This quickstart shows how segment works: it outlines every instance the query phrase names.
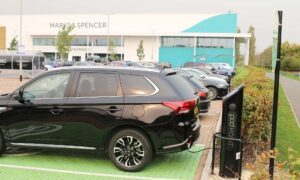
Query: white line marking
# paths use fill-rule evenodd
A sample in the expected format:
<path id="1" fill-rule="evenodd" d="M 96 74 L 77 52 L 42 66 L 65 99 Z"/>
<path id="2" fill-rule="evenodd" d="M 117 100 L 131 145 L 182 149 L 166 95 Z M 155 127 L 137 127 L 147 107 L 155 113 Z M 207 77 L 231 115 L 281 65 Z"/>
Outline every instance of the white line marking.
<path id="1" fill-rule="evenodd" d="M 19 152 L 11 153 L 12 154 L 7 153 L 0 156 L 7 157 L 20 157 L 34 155 L 42 153 L 44 151 L 36 151 L 38 152 L 34 152 L 22 153 L 17 153 Z"/>
<path id="2" fill-rule="evenodd" d="M 85 172 L 66 170 L 54 169 L 46 168 L 42 168 L 26 166 L 11 165 L 5 164 L 0 164 L 0 167 L 9 168 L 19 169 L 26 170 L 40 171 L 51 172 L 63 173 L 70 174 L 85 175 L 89 176 L 108 177 L 118 178 L 127 179 L 132 179 L 151 180 L 173 180 L 175 179 L 163 178 L 146 177 L 136 176 L 119 175 L 109 174 L 97 173 L 89 172 Z"/>
<path id="3" fill-rule="evenodd" d="M 300 124 L 295 112 L 293 107 L 288 96 L 287 95 L 285 90 L 283 86 L 282 87 L 283 91 L 285 95 L 292 110 L 294 116 L 299 128 L 300 128 Z"/>

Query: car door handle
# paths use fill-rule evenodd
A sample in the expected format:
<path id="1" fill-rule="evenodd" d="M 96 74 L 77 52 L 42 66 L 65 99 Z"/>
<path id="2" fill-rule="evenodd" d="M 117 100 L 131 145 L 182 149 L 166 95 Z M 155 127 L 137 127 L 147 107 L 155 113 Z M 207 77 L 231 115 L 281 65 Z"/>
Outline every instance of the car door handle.
<path id="1" fill-rule="evenodd" d="M 107 109 L 105 110 L 111 113 L 116 113 L 114 112 L 122 111 L 122 109 L 118 108 L 116 106 L 112 106 Z"/>
<path id="2" fill-rule="evenodd" d="M 57 115 L 61 113 L 62 111 L 63 113 L 63 109 L 49 109 L 49 111 L 50 111 L 52 115 Z"/>

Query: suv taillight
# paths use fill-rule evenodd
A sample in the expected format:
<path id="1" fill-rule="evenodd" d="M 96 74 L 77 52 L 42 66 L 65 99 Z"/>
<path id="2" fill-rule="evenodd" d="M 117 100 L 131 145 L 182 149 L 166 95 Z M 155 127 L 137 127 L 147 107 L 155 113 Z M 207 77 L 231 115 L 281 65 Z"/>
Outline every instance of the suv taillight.
<path id="1" fill-rule="evenodd" d="M 201 91 L 199 91 L 198 94 L 198 96 L 202 97 L 206 97 L 207 95 L 205 92 Z"/>
<path id="2" fill-rule="evenodd" d="M 179 101 L 171 101 L 163 102 L 162 104 L 167 107 L 171 108 L 173 110 L 178 114 L 182 114 L 187 113 L 195 107 L 196 103 L 195 104 L 195 99 L 191 99 L 193 100 Z"/>

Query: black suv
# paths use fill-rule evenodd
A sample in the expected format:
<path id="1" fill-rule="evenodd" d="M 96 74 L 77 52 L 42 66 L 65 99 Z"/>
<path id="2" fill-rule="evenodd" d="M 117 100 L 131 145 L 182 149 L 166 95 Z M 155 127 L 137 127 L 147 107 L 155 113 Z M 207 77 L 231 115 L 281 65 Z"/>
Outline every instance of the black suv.
<path id="1" fill-rule="evenodd" d="M 151 159 L 154 154 L 172 152 L 189 149 L 199 136 L 198 106 L 199 98 L 188 82 L 174 72 L 147 70 L 143 68 L 126 68 L 118 67 L 114 68 L 102 67 L 70 67 L 47 72 L 35 78 L 12 93 L 0 96 L 0 153 L 4 152 L 6 147 L 10 146 L 44 148 L 64 148 L 94 150 L 100 150 L 106 152 L 113 163 L 119 168 L 126 171 L 137 171 L 142 169 Z"/>

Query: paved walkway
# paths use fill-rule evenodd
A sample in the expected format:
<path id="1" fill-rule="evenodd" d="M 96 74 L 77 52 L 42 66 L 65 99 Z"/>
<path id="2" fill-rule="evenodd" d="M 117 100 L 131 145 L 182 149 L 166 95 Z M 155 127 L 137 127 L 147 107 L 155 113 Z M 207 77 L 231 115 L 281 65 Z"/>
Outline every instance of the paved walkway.
<path id="1" fill-rule="evenodd" d="M 284 76 L 280 76 L 280 83 L 284 90 L 286 94 L 291 105 L 295 115 L 298 122 L 298 126 L 300 127 L 300 81 L 295 80 Z M 272 79 L 274 79 L 274 74 L 272 73 L 266 73 L 266 76 Z"/>
<path id="2" fill-rule="evenodd" d="M 3 94 L 7 93 L 11 93 L 23 84 L 27 82 L 28 82 L 29 79 L 23 79 L 23 80 L 21 83 L 18 79 L 14 78 L 16 79 L 8 78 L 1 78 L 0 76 L 0 95 Z"/>

